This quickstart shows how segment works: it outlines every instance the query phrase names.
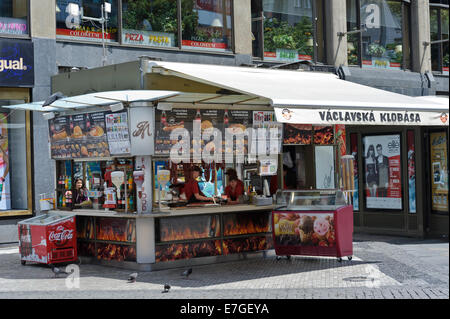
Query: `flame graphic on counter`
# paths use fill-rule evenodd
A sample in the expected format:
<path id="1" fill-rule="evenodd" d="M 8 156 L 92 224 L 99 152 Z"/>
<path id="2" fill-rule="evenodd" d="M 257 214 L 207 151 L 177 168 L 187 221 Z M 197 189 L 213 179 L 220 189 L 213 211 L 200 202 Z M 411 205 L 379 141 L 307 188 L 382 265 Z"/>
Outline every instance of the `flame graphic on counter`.
<path id="1" fill-rule="evenodd" d="M 224 236 L 243 235 L 248 234 L 263 233 L 270 232 L 270 213 L 261 213 L 257 214 L 253 213 L 249 214 L 244 214 L 232 214 L 223 216 L 224 222 Z"/>
<path id="2" fill-rule="evenodd" d="M 220 237 L 220 223 L 218 215 L 213 215 L 211 216 L 197 216 L 188 218 L 184 217 L 165 219 L 160 219 L 160 241 L 162 242 L 169 241 L 186 240 L 206 238 L 216 237 Z"/>
<path id="3" fill-rule="evenodd" d="M 99 240 L 115 241 L 128 242 L 136 242 L 135 220 L 133 219 L 102 218 L 98 218 L 97 223 L 97 235 L 96 239 Z"/>
<path id="4" fill-rule="evenodd" d="M 273 242 L 272 238 L 269 234 L 268 236 L 258 236 L 246 238 L 240 238 L 226 239 L 222 242 L 224 247 L 223 250 L 224 255 L 236 253 L 241 253 L 245 252 L 258 251 L 272 249 L 273 247 Z"/>
<path id="5" fill-rule="evenodd" d="M 156 262 L 161 262 L 178 260 L 183 259 L 189 259 L 197 257 L 214 256 L 221 255 L 222 251 L 221 244 L 220 240 L 216 240 L 212 241 L 207 241 L 188 243 L 173 244 L 165 245 L 161 245 L 156 247 Z"/>

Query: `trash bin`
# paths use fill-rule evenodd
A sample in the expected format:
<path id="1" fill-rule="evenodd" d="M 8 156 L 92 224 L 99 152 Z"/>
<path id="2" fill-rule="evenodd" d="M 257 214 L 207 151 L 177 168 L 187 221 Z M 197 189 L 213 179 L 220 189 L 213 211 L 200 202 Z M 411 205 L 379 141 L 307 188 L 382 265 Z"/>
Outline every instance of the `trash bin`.
<path id="1" fill-rule="evenodd" d="M 21 262 L 24 266 L 26 262 L 33 262 L 45 264 L 52 264 L 75 261 L 78 261 L 77 252 L 76 224 L 75 215 L 63 216 L 56 213 L 49 213 L 18 222 L 19 242 L 19 247 Z"/>
<path id="2" fill-rule="evenodd" d="M 339 190 L 330 190 L 290 191 L 286 190 L 277 192 L 277 203 L 276 208 L 272 213 L 272 224 L 274 247 L 277 256 L 305 255 L 312 256 L 322 256 L 337 257 L 340 262 L 345 255 L 351 261 L 353 252 L 353 208 L 345 202 L 344 194 Z"/>

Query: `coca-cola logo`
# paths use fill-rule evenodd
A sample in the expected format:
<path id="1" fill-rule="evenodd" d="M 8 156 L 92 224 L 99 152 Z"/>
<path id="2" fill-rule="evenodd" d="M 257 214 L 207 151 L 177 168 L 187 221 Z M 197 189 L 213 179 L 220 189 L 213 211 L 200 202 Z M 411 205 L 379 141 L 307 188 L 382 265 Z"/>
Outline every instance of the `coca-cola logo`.
<path id="1" fill-rule="evenodd" d="M 61 225 L 56 228 L 56 231 L 51 231 L 49 235 L 49 242 L 55 242 L 56 245 L 63 245 L 73 238 L 73 229 L 65 229 L 65 227 Z"/>

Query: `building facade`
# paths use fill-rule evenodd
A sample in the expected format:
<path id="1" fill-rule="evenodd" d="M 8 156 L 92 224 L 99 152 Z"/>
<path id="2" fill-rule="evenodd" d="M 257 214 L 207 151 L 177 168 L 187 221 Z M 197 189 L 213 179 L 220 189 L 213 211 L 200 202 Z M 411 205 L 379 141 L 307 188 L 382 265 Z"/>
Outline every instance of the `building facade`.
<path id="1" fill-rule="evenodd" d="M 145 0 L 111 0 L 107 9 L 102 11 L 102 1 L 92 0 L 5 0 L 0 3 L 0 105 L 44 100 L 52 93 L 51 76 L 62 73 L 134 61 L 143 56 L 158 60 L 178 62 L 297 69 L 335 73 L 345 80 L 412 96 L 435 95 L 448 95 L 448 1 L 413 0 L 409 1 L 359 0 L 171 0 L 167 1 Z M 367 207 L 365 199 L 361 199 L 361 208 L 355 212 L 355 227 L 365 231 L 421 236 L 448 234 L 448 166 L 447 151 L 440 165 L 442 171 L 446 172 L 447 195 L 438 198 L 447 203 L 432 203 L 437 191 L 432 176 L 436 148 L 434 142 L 443 140 L 448 149 L 448 132 L 430 127 L 407 129 L 377 128 L 369 132 L 363 127 L 351 127 L 347 132 L 348 148 L 352 137 L 356 135 L 360 162 L 359 171 L 364 172 L 363 156 L 365 143 L 372 136 L 398 136 L 402 142 L 402 169 L 404 186 L 408 183 L 409 148 L 427 149 L 427 156 L 421 156 L 415 162 L 416 185 L 423 181 L 425 195 L 420 197 L 416 209 L 412 210 L 406 189 L 401 192 L 402 207 L 393 211 Z M 17 241 L 16 222 L 28 215 L 39 214 L 39 198 L 55 188 L 55 165 L 49 154 L 47 121 L 39 113 L 7 112 L 0 108 L 2 120 L 2 170 L 5 177 L 0 176 L 4 202 L 0 208 L 0 242 Z M 360 196 L 365 192 L 362 173 Z M 102 12 L 106 17 L 105 23 L 101 23 Z M 93 79 L 92 92 L 97 88 Z"/>

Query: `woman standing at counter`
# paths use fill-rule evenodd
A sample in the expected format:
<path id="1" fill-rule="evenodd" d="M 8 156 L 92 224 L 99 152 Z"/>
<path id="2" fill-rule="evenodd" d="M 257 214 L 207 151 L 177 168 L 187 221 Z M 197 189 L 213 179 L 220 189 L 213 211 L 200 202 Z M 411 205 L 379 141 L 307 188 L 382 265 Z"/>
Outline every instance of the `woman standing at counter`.
<path id="1" fill-rule="evenodd" d="M 229 180 L 229 184 L 225 189 L 225 193 L 227 196 L 228 200 L 228 204 L 239 204 L 239 197 L 244 194 L 244 190 L 238 179 L 236 175 L 230 175 Z"/>

